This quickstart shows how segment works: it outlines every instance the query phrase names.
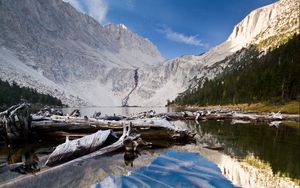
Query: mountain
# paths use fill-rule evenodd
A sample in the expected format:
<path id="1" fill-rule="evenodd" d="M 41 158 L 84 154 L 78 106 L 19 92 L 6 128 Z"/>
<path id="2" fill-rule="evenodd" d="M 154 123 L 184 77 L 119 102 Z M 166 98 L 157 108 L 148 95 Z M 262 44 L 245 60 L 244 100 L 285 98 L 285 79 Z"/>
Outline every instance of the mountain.
<path id="1" fill-rule="evenodd" d="M 21 85 L 36 88 L 41 92 L 53 95 L 61 99 L 66 103 L 72 105 L 96 104 L 97 105 L 118 105 L 110 97 L 114 95 L 112 91 L 118 89 L 118 83 L 113 84 L 114 78 L 119 72 L 132 70 L 138 68 L 156 64 L 164 60 L 158 50 L 150 41 L 139 36 L 129 30 L 122 24 L 117 25 L 113 24 L 102 26 L 92 18 L 76 11 L 71 5 L 60 0 L 25 0 L 21 2 L 16 0 L 0 0 L 0 10 L 1 14 L 0 21 L 0 78 L 11 81 L 15 81 Z"/>
<path id="2" fill-rule="evenodd" d="M 239 23 L 235 26 L 231 34 L 226 41 L 203 54 L 198 56 L 192 55 L 187 55 L 166 61 L 160 64 L 157 69 L 154 69 L 145 73 L 150 80 L 141 88 L 140 96 L 149 93 L 147 104 L 158 105 L 164 103 L 168 100 L 173 100 L 179 94 L 190 88 L 198 87 L 198 84 L 203 84 L 205 79 L 212 79 L 227 67 L 232 65 L 233 63 L 247 55 L 247 50 L 242 50 L 254 45 L 259 49 L 259 52 L 264 53 L 270 49 L 277 47 L 286 42 L 296 33 L 300 33 L 299 29 L 300 21 L 300 2 L 297 0 L 280 0 L 280 1 L 264 7 L 254 10 Z"/>
<path id="3" fill-rule="evenodd" d="M 86 105 L 117 106 L 121 105 L 121 101 L 135 86 L 134 77 L 135 69 L 138 69 L 138 81 L 137 86 L 130 96 L 129 105 L 145 105 L 149 106 L 165 105 L 168 100 L 173 100 L 179 94 L 204 82 L 206 78 L 211 79 L 233 63 L 230 58 L 242 58 L 245 54 L 239 51 L 254 44 L 262 52 L 267 50 L 287 41 L 295 33 L 299 33 L 299 0 L 281 0 L 273 4 L 252 11 L 248 16 L 235 26 L 232 33 L 226 41 L 201 55 L 188 55 L 165 61 L 155 46 L 148 40 L 133 33 L 123 25 L 112 24 L 103 26 L 87 15 L 77 12 L 71 5 L 60 0 L 23 0 L 21 4 L 18 0 L 0 0 L 0 9 L 1 13 L 0 22 L 0 79 L 14 81 L 21 85 L 35 88 L 39 91 L 55 96 L 71 106 Z"/>

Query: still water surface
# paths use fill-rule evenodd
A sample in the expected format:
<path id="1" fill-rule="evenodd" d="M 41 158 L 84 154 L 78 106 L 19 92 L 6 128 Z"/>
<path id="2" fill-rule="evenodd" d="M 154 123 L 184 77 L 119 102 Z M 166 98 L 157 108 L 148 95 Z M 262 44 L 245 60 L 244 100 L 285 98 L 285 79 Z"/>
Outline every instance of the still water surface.
<path id="1" fill-rule="evenodd" d="M 289 181 L 291 179 L 299 185 L 300 179 L 300 126 L 287 126 L 271 127 L 266 124 L 234 124 L 230 121 L 178 121 L 174 124 L 197 132 L 196 143 L 183 146 L 174 146 L 170 148 L 151 149 L 143 152 L 132 161 L 126 161 L 123 153 L 116 153 L 85 161 L 82 163 L 57 169 L 50 173 L 42 173 L 37 170 L 29 173 L 34 175 L 29 178 L 27 174 L 21 181 L 15 181 L 10 187 L 34 187 L 38 186 L 57 187 L 88 187 L 93 186 L 98 187 L 109 182 L 113 185 L 124 183 L 128 185 L 146 185 L 151 187 L 156 186 L 158 182 L 153 180 L 159 180 L 159 184 L 174 187 L 174 183 L 178 185 L 190 185 L 190 187 L 198 187 L 205 182 L 214 187 L 223 187 L 218 184 L 224 183 L 224 187 L 234 187 L 228 180 L 231 180 L 236 186 L 251 187 L 261 186 L 267 177 L 269 181 L 267 187 L 288 187 L 292 185 Z M 0 149 L 0 163 L 14 163 L 22 161 L 37 161 L 38 166 L 41 167 L 46 157 L 58 143 L 51 143 L 42 140 L 39 144 L 27 144 L 17 147 L 9 147 L 2 145 Z M 100 111 L 104 114 L 128 115 L 149 110 L 154 108 L 85 108 L 80 109 L 83 115 L 91 116 L 96 111 Z M 0 187 L 15 178 L 24 177 L 20 172 L 12 171 L 4 171 L 0 170 Z M 223 145 L 224 151 L 213 151 L 203 148 L 202 145 Z M 162 108 L 155 108 L 156 112 L 174 111 L 174 109 Z M 68 108 L 62 110 L 68 114 L 74 109 Z M 282 181 L 284 176 L 289 178 Z M 187 173 L 189 168 L 192 173 Z"/>

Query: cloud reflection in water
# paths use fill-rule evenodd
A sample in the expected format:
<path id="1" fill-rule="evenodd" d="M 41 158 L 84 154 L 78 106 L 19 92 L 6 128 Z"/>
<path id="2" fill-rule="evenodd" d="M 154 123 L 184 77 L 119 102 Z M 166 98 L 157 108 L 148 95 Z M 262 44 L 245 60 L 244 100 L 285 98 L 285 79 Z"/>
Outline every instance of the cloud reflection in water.
<path id="1" fill-rule="evenodd" d="M 127 176 L 110 176 L 100 183 L 96 183 L 93 187 L 99 188 L 106 187 L 158 187 L 220 187 L 227 188 L 236 187 L 222 175 L 220 170 L 215 164 L 199 155 L 200 154 L 185 152 L 180 152 L 173 150 L 167 150 L 167 151 L 154 160 L 149 166 L 142 167 Z"/>

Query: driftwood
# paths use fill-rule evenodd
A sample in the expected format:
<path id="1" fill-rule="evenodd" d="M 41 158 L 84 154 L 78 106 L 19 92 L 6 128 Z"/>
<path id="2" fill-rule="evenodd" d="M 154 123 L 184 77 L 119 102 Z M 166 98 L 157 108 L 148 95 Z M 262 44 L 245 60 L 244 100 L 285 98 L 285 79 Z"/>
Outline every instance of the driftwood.
<path id="1" fill-rule="evenodd" d="M 133 126 L 131 122 L 129 126 L 123 126 L 123 132 L 121 137 L 116 141 L 116 138 L 112 130 L 100 131 L 94 134 L 89 135 L 75 140 L 70 141 L 66 140 L 66 143 L 57 146 L 55 150 L 51 153 L 45 164 L 48 166 L 52 166 L 66 162 L 71 160 L 76 161 L 86 159 L 104 154 L 110 152 L 115 151 L 123 147 L 127 153 L 133 152 L 138 152 L 138 148 L 146 146 L 151 146 L 151 143 L 143 141 L 140 134 L 131 134 Z M 108 137 L 112 137 L 112 139 Z"/>
<path id="2" fill-rule="evenodd" d="M 123 143 L 126 138 L 130 137 L 131 130 L 131 126 L 124 126 L 122 136 L 114 142 L 110 141 L 110 145 L 104 143 L 106 142 L 111 134 L 114 137 L 112 130 L 100 131 L 94 134 L 87 136 L 81 138 L 77 140 L 69 141 L 56 147 L 56 148 L 50 155 L 45 163 L 46 166 L 53 166 L 59 164 L 59 166 L 63 166 L 75 162 L 81 161 L 115 151 L 123 147 L 125 143 Z M 82 143 L 77 144 L 81 141 Z"/>
<path id="3" fill-rule="evenodd" d="M 124 147 L 124 143 L 123 143 L 126 138 L 130 136 L 131 130 L 131 126 L 124 126 L 123 128 L 123 132 L 121 137 L 115 142 L 94 152 L 84 156 L 80 157 L 68 162 L 61 165 L 60 166 L 68 165 L 68 164 L 85 160 L 95 157 L 100 156 L 104 154 L 112 152 L 117 150 L 123 147 Z"/>
<path id="4" fill-rule="evenodd" d="M 280 112 L 274 113 L 275 112 L 269 113 L 250 113 L 237 111 L 218 109 L 220 110 L 204 110 L 193 112 L 175 112 L 161 113 L 156 115 L 159 117 L 164 117 L 168 120 L 170 121 L 181 120 L 219 120 L 223 119 L 238 120 L 250 121 L 261 122 L 269 122 L 281 120 L 284 121 L 300 121 L 300 119 L 299 115 L 295 114 L 281 114 Z"/>
<path id="5" fill-rule="evenodd" d="M 102 116 L 101 117 L 101 112 L 95 112 L 91 118 L 93 118 L 99 120 L 106 120 L 115 121 L 119 121 L 126 118 L 125 116 L 124 116 L 113 114 L 113 116 L 106 115 Z"/>
<path id="6" fill-rule="evenodd" d="M 23 103 L 25 104 L 16 105 L 12 106 L 12 107 L 5 111 L 0 113 L 0 127 L 2 128 L 2 132 L 5 138 L 6 142 L 12 142 L 16 140 L 24 139 L 28 139 L 30 138 L 31 130 L 31 121 L 30 110 L 30 106 L 31 105 Z"/>
<path id="7" fill-rule="evenodd" d="M 129 124 L 131 121 L 133 125 L 133 130 L 140 134 L 142 138 L 146 140 L 159 139 L 167 139 L 184 137 L 184 135 L 189 137 L 193 136 L 185 133 L 179 130 L 175 130 L 169 121 L 176 120 L 215 120 L 226 119 L 233 120 L 233 124 L 238 123 L 261 122 L 265 122 L 270 123 L 276 121 L 283 121 L 290 120 L 299 121 L 299 115 L 289 115 L 277 113 L 245 113 L 237 111 L 227 110 L 219 109 L 221 110 L 205 110 L 194 112 L 172 112 L 156 114 L 154 111 L 144 112 L 132 117 L 126 118 L 118 121 L 92 118 L 82 117 L 59 116 L 53 115 L 50 119 L 41 121 L 32 121 L 32 129 L 40 135 L 49 135 L 49 137 L 57 139 L 64 139 L 65 136 L 69 135 L 69 136 L 86 134 L 90 134 L 100 130 L 112 129 L 116 134 L 120 135 L 124 124 Z M 176 132 L 182 135 L 173 136 Z M 146 118 L 154 116 L 156 118 Z"/>
<path id="8" fill-rule="evenodd" d="M 76 109 L 72 111 L 69 116 L 74 117 L 79 117 L 81 114 L 79 110 L 80 109 Z"/>
<path id="9" fill-rule="evenodd" d="M 49 117 L 53 115 L 63 115 L 62 111 L 52 108 L 48 106 L 45 107 L 37 112 L 38 113 L 34 114 L 34 116 L 41 117 Z"/>
<path id="10" fill-rule="evenodd" d="M 117 140 L 117 137 L 113 134 L 112 130 L 110 130 L 100 131 L 102 130 L 90 135 L 82 137 L 82 138 L 69 141 L 67 136 L 66 142 L 56 147 L 56 148 L 49 157 L 47 161 L 46 160 L 46 165 L 50 166 L 65 162 L 73 159 L 93 152 Z"/>
<path id="11" fill-rule="evenodd" d="M 107 116 L 100 116 L 95 119 L 100 120 L 104 120 L 115 121 L 119 121 L 125 118 L 126 117 L 120 116 L 115 116 L 117 115 L 109 116 L 105 115 Z"/>
<path id="12" fill-rule="evenodd" d="M 88 134 L 93 133 L 99 130 L 103 130 L 112 129 L 119 137 L 122 133 L 123 125 L 132 124 L 132 131 L 137 134 L 140 134 L 142 139 L 147 141 L 158 140 L 165 141 L 182 140 L 192 140 L 193 135 L 185 130 L 176 129 L 174 125 L 170 122 L 161 118 L 149 118 L 132 120 L 112 121 L 103 120 L 99 120 L 92 118 L 73 117 L 63 116 L 52 116 L 52 120 L 46 121 L 36 121 L 32 122 L 32 129 L 40 135 L 47 135 L 48 138 L 64 139 L 68 135 L 70 136 L 80 134 Z M 191 138 L 183 139 L 183 136 Z M 175 136 L 179 134 L 182 136 Z"/>

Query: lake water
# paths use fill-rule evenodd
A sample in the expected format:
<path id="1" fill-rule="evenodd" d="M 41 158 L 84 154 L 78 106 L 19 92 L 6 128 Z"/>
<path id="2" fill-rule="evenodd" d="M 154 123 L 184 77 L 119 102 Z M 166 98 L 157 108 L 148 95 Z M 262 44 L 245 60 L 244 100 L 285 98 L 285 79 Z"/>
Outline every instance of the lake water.
<path id="1" fill-rule="evenodd" d="M 192 144 L 145 150 L 132 161 L 126 161 L 124 153 L 114 153 L 61 168 L 56 168 L 46 174 L 41 170 L 32 171 L 25 175 L 15 171 L 0 171 L 0 185 L 5 187 L 5 183 L 10 182 L 9 187 L 100 187 L 107 184 L 131 187 L 173 187 L 177 185 L 181 187 L 200 187 L 205 185 L 215 187 L 232 187 L 236 186 L 249 187 L 298 187 L 300 183 L 300 126 L 287 126 L 271 127 L 265 123 L 234 124 L 230 121 L 176 121 L 175 125 L 197 132 L 196 143 Z M 21 161 L 37 161 L 38 167 L 42 166 L 46 156 L 58 143 L 41 142 L 37 144 L 25 144 L 19 147 L 0 147 L 0 157 L 1 163 L 15 163 Z M 110 108 L 80 108 L 82 115 L 90 116 L 96 111 L 100 111 L 104 114 L 110 115 L 115 114 L 129 115 L 135 113 L 149 110 L 154 108 Z M 214 145 L 223 146 L 224 150 L 220 151 L 215 151 L 204 148 L 205 145 Z M 177 109 L 155 108 L 156 112 L 173 111 Z M 62 111 L 68 113 L 74 109 L 69 108 Z"/>
<path id="2" fill-rule="evenodd" d="M 215 159 L 214 154 L 209 154 L 205 156 L 218 164 L 224 174 L 232 180 L 239 183 L 244 186 L 248 185 L 248 187 L 262 187 L 257 185 L 255 186 L 246 181 L 251 181 L 251 177 L 257 181 L 266 182 L 264 178 L 269 179 L 266 187 L 271 187 L 270 185 L 275 185 L 272 187 L 290 187 L 279 181 L 283 181 L 284 177 L 288 177 L 296 181 L 299 187 L 300 181 L 300 126 L 287 126 L 283 125 L 278 127 L 273 126 L 271 127 L 267 124 L 262 123 L 256 124 L 233 124 L 229 121 L 207 121 L 198 123 L 192 122 L 185 122 L 188 128 L 197 132 L 197 145 L 201 145 L 201 143 L 205 143 L 220 144 L 224 146 L 224 150 L 221 153 L 221 159 Z M 250 180 L 246 177 L 250 177 Z"/>

